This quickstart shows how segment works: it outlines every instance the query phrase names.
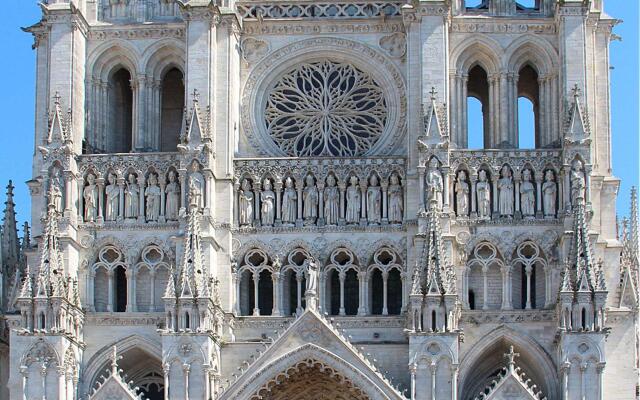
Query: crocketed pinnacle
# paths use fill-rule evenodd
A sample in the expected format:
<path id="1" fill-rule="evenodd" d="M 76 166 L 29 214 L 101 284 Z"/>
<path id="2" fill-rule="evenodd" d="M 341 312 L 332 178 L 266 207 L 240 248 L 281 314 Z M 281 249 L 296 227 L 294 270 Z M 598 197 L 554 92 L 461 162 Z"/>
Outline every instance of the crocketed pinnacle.
<path id="1" fill-rule="evenodd" d="M 203 255 L 201 247 L 201 238 L 200 227 L 201 211 L 197 203 L 196 196 L 190 194 L 189 198 L 190 202 L 187 217 L 187 225 L 183 243 L 184 250 L 179 275 L 178 285 L 180 297 L 205 297 L 209 294 L 208 287 L 208 275 L 203 262 Z"/>
<path id="2" fill-rule="evenodd" d="M 444 251 L 442 240 L 442 234 L 439 221 L 439 215 L 436 202 L 432 200 L 427 215 L 427 227 L 425 240 L 420 259 L 417 261 L 416 270 L 414 273 L 412 287 L 412 294 L 439 295 L 456 293 L 455 274 L 453 267 L 449 264 Z"/>
<path id="3" fill-rule="evenodd" d="M 36 283 L 37 287 L 36 292 L 38 297 L 47 296 L 51 294 L 56 297 L 66 297 L 67 288 L 64 271 L 62 255 L 59 250 L 58 239 L 58 212 L 56 211 L 53 193 L 51 188 L 48 198 L 47 213 L 44 226 L 44 231 L 41 248 L 39 265 L 37 273 Z"/>
<path id="4" fill-rule="evenodd" d="M 2 261 L 3 266 L 15 266 L 19 260 L 19 256 L 20 252 L 16 220 L 15 205 L 13 197 L 13 191 L 14 187 L 11 180 L 10 180 L 6 188 L 7 188 L 2 231 Z"/>

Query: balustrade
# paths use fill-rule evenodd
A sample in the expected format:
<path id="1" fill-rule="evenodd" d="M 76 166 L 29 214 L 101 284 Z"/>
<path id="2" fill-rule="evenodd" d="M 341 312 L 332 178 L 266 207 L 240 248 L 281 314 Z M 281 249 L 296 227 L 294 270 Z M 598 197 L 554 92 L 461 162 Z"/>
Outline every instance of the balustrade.
<path id="1" fill-rule="evenodd" d="M 144 22 L 156 20 L 177 19 L 180 15 L 178 3 L 174 0 L 99 0 L 99 20 L 112 21 L 133 20 L 139 22 Z"/>

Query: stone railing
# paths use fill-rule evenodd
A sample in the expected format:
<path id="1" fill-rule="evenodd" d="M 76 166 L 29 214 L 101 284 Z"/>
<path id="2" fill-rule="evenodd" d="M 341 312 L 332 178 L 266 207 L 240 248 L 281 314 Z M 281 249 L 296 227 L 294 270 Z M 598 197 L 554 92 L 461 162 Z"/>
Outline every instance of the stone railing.
<path id="1" fill-rule="evenodd" d="M 521 219 L 534 221 L 555 219 L 570 207 L 570 166 L 563 165 L 560 150 L 452 150 L 450 154 L 449 168 L 442 172 L 446 187 L 444 204 L 449 205 L 451 213 L 456 215 L 458 220 L 498 220 Z M 589 171 L 585 171 L 587 187 L 589 182 Z M 587 188 L 587 199 L 590 193 Z"/>
<path id="2" fill-rule="evenodd" d="M 291 227 L 296 228 L 334 226 L 375 226 L 402 225 L 404 204 L 405 160 L 401 158 L 369 158 L 365 159 L 345 158 L 338 159 L 320 158 L 303 159 L 236 159 L 235 164 L 235 224 L 241 228 L 274 227 Z"/>
<path id="3" fill-rule="evenodd" d="M 300 1 L 264 1 L 244 0 L 236 3 L 237 12 L 244 20 L 261 19 L 318 19 L 322 18 L 333 19 L 352 19 L 401 16 L 401 6 L 407 2 L 401 1 L 369 1 L 371 0 L 332 2 Z"/>
<path id="4" fill-rule="evenodd" d="M 128 154 L 82 155 L 77 158 L 79 172 L 77 181 L 79 194 L 79 221 L 94 224 L 115 224 L 119 222 L 132 223 L 155 224 L 177 221 L 180 207 L 186 204 L 186 184 L 187 170 L 181 168 L 178 153 L 137 153 Z"/>

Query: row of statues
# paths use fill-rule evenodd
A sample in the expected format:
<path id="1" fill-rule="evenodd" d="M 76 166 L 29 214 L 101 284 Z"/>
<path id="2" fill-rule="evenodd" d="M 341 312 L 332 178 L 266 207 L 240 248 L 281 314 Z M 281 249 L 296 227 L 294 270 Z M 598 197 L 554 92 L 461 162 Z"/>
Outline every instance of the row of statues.
<path id="1" fill-rule="evenodd" d="M 167 173 L 167 179 L 165 184 L 160 185 L 158 174 L 150 172 L 145 182 L 140 180 L 132 172 L 128 175 L 126 181 L 119 183 L 115 174 L 111 173 L 107 175 L 107 183 L 104 187 L 104 206 L 102 210 L 100 198 L 102 194 L 95 175 L 91 173 L 87 175 L 82 195 L 84 206 L 83 218 L 85 222 L 97 222 L 101 219 L 108 222 L 124 220 L 139 220 L 149 222 L 174 221 L 178 220 L 181 201 L 181 188 L 176 172 L 172 170 Z M 202 208 L 202 195 L 204 191 L 204 179 L 202 175 L 197 169 L 193 169 L 189 176 L 189 194 L 197 197 L 197 204 Z"/>
<path id="2" fill-rule="evenodd" d="M 557 215 L 558 193 L 558 186 L 554 172 L 550 170 L 545 171 L 540 187 L 540 200 L 537 199 L 537 190 L 532 171 L 524 168 L 518 187 L 519 203 L 519 211 L 523 218 L 534 219 L 539 210 L 546 219 L 553 218 Z M 457 173 L 454 185 L 455 207 L 457 216 L 467 217 L 474 212 L 481 219 L 490 219 L 492 215 L 492 188 L 486 170 L 480 170 L 475 185 L 475 204 L 472 204 L 472 186 L 468 181 L 467 171 L 462 170 Z M 495 210 L 500 217 L 511 218 L 515 215 L 516 197 L 516 188 L 511 169 L 505 165 L 501 169 L 496 186 Z M 571 204 L 575 204 L 585 197 L 586 182 L 583 164 L 580 160 L 575 160 L 572 164 L 569 181 Z M 426 176 L 427 184 L 427 199 L 441 208 L 443 196 L 443 178 L 438 168 L 436 160 L 430 167 Z M 542 202 L 538 210 L 538 201 Z M 473 205 L 477 206 L 474 211 Z"/>
<path id="3" fill-rule="evenodd" d="M 271 179 L 265 178 L 261 190 L 253 190 L 251 183 L 248 179 L 244 179 L 238 192 L 238 202 L 239 210 L 238 221 L 240 226 L 251 226 L 256 219 L 264 226 L 273 226 L 277 221 L 285 226 L 294 226 L 299 219 L 306 225 L 315 225 L 321 217 L 326 225 L 338 225 L 342 220 L 347 224 L 367 223 L 371 225 L 379 225 L 385 220 L 393 224 L 402 223 L 404 206 L 403 199 L 403 192 L 399 176 L 395 173 L 390 176 L 386 192 L 382 188 L 377 175 L 371 175 L 367 185 L 361 185 L 358 176 L 350 176 L 347 186 L 340 188 L 335 177 L 331 174 L 327 177 L 322 189 L 318 188 L 316 180 L 311 174 L 304 177 L 304 186 L 297 189 L 291 176 L 285 179 L 281 195 L 279 216 L 277 204 L 280 193 L 274 192 Z M 259 209 L 259 216 L 254 213 L 255 209 Z"/>

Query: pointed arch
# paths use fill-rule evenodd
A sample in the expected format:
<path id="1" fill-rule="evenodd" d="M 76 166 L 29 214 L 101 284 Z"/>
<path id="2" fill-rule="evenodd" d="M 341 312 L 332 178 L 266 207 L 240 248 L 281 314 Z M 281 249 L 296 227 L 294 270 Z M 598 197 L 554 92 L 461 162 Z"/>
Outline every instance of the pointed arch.
<path id="1" fill-rule="evenodd" d="M 454 48 L 451 53 L 452 65 L 455 65 L 457 71 L 466 73 L 476 65 L 479 65 L 489 74 L 498 72 L 501 68 L 501 63 L 499 54 L 502 54 L 502 48 L 498 42 L 483 35 L 476 35 L 470 40 L 464 41 Z"/>
<path id="2" fill-rule="evenodd" d="M 551 355 L 531 336 L 502 325 L 491 331 L 485 333 L 479 341 L 471 346 L 460 363 L 459 398 L 464 400 L 475 397 L 484 387 L 482 374 L 491 374 L 494 370 L 502 367 L 503 362 L 501 349 L 505 348 L 509 345 L 516 347 L 520 353 L 523 369 L 530 378 L 539 385 L 545 395 L 549 398 L 558 398 L 560 384 L 558 380 L 557 368 Z M 486 357 L 492 353 L 493 358 Z"/>
<path id="3" fill-rule="evenodd" d="M 299 365 L 309 363 L 318 363 L 328 370 L 337 374 L 341 379 L 348 380 L 364 394 L 366 398 L 373 400 L 400 399 L 397 395 L 387 390 L 379 385 L 374 373 L 357 367 L 330 351 L 311 343 L 307 343 L 273 360 L 265 365 L 252 376 L 250 381 L 226 391 L 221 395 L 220 400 L 226 400 L 240 398 L 258 399 L 257 395 L 275 385 L 280 380 L 286 376 L 286 371 Z"/>

